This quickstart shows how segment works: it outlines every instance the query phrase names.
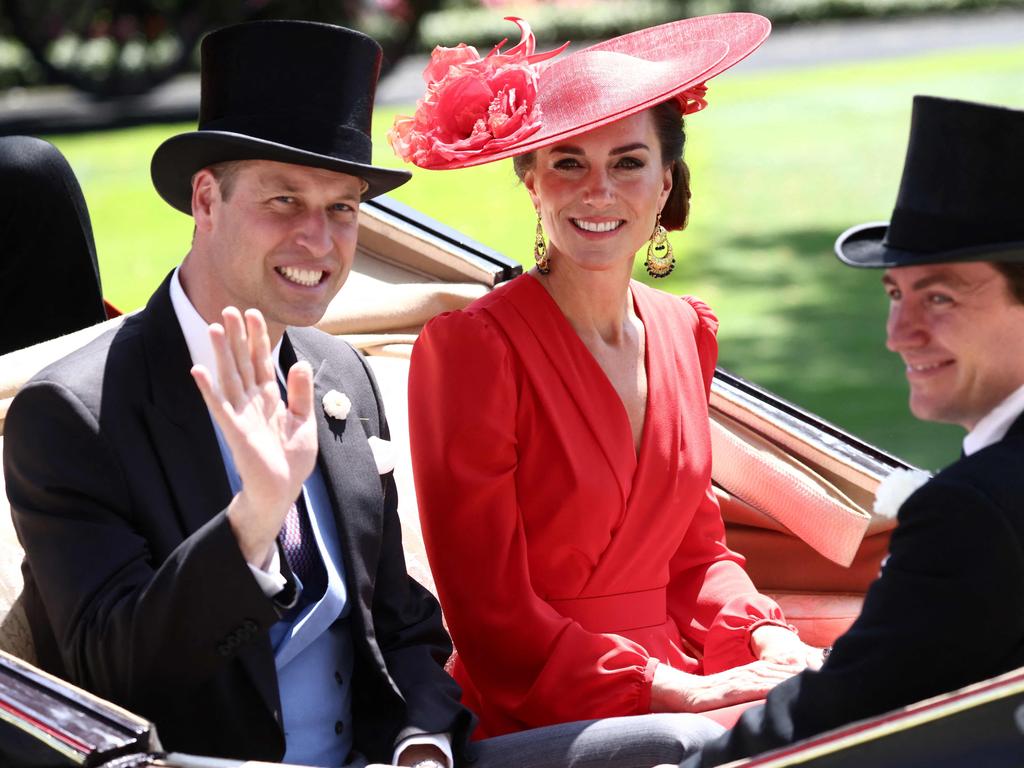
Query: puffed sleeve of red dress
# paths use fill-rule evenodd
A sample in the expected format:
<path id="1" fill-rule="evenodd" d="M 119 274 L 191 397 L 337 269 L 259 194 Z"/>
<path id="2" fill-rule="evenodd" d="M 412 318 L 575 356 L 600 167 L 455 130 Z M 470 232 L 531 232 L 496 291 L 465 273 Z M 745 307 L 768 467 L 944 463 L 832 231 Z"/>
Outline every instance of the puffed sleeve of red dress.
<path id="1" fill-rule="evenodd" d="M 653 672 L 659 661 L 699 674 L 702 650 L 713 649 L 713 659 L 751 661 L 748 639 L 751 623 L 782 618 L 773 602 L 758 595 L 742 570 L 742 559 L 725 548 L 723 525 L 710 489 L 710 438 L 707 423 L 707 391 L 714 365 L 714 318 L 706 308 L 671 297 L 671 309 L 649 289 L 633 287 L 637 308 L 647 329 L 649 398 L 641 449 L 636 454 L 627 415 L 608 379 L 537 280 L 524 275 L 461 311 L 440 316 L 426 326 L 413 352 L 409 386 L 412 459 L 425 543 L 438 592 L 458 654 L 452 672 L 464 690 L 463 702 L 481 717 L 477 738 L 560 722 L 649 712 Z"/>

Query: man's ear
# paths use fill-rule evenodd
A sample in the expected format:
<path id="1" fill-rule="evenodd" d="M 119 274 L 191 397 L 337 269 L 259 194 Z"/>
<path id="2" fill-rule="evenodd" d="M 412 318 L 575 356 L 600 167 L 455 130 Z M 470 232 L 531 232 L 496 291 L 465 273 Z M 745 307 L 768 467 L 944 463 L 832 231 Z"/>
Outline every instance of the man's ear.
<path id="1" fill-rule="evenodd" d="M 209 169 L 205 168 L 197 172 L 192 179 L 192 197 L 191 201 L 192 213 L 197 230 L 208 230 L 211 226 L 213 209 L 221 200 L 219 183 L 213 174 Z"/>

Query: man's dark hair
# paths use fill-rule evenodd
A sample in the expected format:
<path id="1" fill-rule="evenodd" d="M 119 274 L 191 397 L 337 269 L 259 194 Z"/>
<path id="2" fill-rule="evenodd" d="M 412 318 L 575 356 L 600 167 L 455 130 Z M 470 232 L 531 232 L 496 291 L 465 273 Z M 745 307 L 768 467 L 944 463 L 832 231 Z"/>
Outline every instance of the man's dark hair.
<path id="1" fill-rule="evenodd" d="M 237 175 L 245 160 L 232 160 L 217 163 L 212 165 L 207 168 L 215 178 L 220 189 L 222 199 L 227 201 L 231 195 Z"/>
<path id="2" fill-rule="evenodd" d="M 661 223 L 667 230 L 682 230 L 687 223 L 691 193 L 689 183 L 689 170 L 683 158 L 685 135 L 682 115 L 676 103 L 669 101 L 660 104 L 650 109 L 655 131 L 658 137 L 661 148 L 661 156 L 664 166 L 672 166 L 672 189 L 661 212 Z M 512 158 L 516 175 L 522 181 L 526 173 L 534 167 L 536 160 L 536 152 L 531 152 Z"/>
<path id="3" fill-rule="evenodd" d="M 1006 278 L 1010 292 L 1019 303 L 1024 304 L 1024 263 L 1018 262 L 993 262 L 993 266 Z"/>

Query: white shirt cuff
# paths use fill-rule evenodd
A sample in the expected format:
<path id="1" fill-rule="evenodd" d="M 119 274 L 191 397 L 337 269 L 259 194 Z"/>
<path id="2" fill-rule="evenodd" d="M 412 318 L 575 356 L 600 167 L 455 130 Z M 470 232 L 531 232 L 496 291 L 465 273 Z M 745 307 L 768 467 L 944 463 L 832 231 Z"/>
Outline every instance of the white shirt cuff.
<path id="1" fill-rule="evenodd" d="M 453 766 L 453 759 L 450 734 L 445 733 L 439 733 L 435 734 L 420 734 L 403 739 L 397 746 L 394 752 L 392 762 L 397 765 L 401 754 L 408 748 L 415 745 L 431 745 L 435 746 L 443 752 L 449 767 Z"/>
<path id="2" fill-rule="evenodd" d="M 268 563 L 262 569 L 250 563 L 247 564 L 258 584 L 268 598 L 272 598 L 283 590 L 287 584 L 286 578 L 282 575 L 280 559 L 278 548 L 276 546 L 272 548 L 272 553 Z"/>

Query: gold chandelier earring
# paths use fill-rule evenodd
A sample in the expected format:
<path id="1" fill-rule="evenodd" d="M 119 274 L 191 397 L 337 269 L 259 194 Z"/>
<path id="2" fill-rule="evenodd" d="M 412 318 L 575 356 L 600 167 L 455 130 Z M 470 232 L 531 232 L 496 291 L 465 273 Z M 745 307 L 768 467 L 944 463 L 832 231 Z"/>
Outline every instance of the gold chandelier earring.
<path id="1" fill-rule="evenodd" d="M 673 271 L 675 264 L 672 246 L 668 239 L 668 232 L 660 223 L 661 216 L 659 212 L 656 220 L 656 224 L 648 245 L 645 263 L 646 270 L 651 277 L 658 278 L 666 277 Z"/>
<path id="2" fill-rule="evenodd" d="M 547 275 L 550 271 L 550 264 L 547 245 L 539 212 L 538 213 L 537 224 L 536 228 L 533 254 L 538 272 L 543 275 Z"/>

